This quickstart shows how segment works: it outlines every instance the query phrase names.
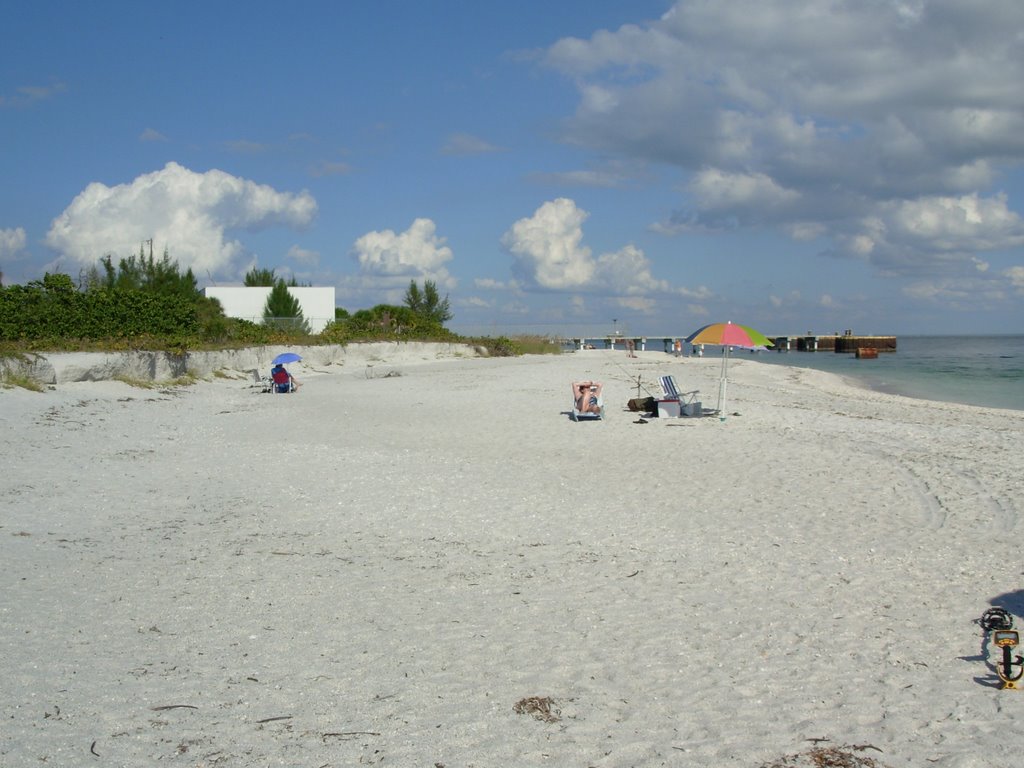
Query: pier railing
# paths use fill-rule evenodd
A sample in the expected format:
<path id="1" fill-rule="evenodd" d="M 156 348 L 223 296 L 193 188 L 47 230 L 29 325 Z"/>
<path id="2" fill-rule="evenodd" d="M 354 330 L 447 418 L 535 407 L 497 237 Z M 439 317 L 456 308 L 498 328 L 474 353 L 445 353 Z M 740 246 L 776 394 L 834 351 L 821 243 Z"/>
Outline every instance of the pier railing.
<path id="1" fill-rule="evenodd" d="M 879 352 L 895 352 L 897 348 L 897 336 L 859 335 L 848 334 L 768 336 L 773 343 L 772 351 L 786 352 L 790 351 L 829 352 L 859 354 L 859 350 L 873 349 Z M 687 352 L 690 346 L 684 341 L 684 337 L 669 335 L 644 335 L 609 334 L 607 335 L 562 337 L 557 341 L 578 350 L 589 348 L 630 350 L 630 344 L 636 351 L 657 350 L 679 354 Z"/>

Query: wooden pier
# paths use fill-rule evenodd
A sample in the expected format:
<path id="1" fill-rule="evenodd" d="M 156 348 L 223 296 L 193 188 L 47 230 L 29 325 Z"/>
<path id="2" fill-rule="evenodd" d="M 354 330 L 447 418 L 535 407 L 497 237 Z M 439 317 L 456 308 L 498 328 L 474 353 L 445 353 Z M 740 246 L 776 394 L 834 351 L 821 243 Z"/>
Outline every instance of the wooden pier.
<path id="1" fill-rule="evenodd" d="M 897 352 L 897 336 L 855 335 L 849 330 L 842 334 L 820 335 L 799 335 L 767 336 L 773 343 L 770 351 L 830 352 L 852 354 L 862 357 L 873 357 L 870 352 L 862 352 L 858 350 L 874 350 L 878 353 Z M 605 336 L 577 337 L 567 337 L 559 340 L 566 345 L 572 345 L 574 349 L 598 348 L 607 350 L 644 351 L 660 348 L 666 353 L 703 355 L 703 344 L 691 349 L 684 336 L 662 335 L 644 335 L 610 334 Z"/>
<path id="2" fill-rule="evenodd" d="M 612 335 L 602 336 L 576 337 L 564 338 L 560 340 L 563 344 L 572 345 L 574 349 L 579 350 L 590 348 L 599 348 L 609 350 L 617 349 L 628 352 L 631 344 L 635 351 L 647 351 L 649 346 L 654 347 L 660 342 L 662 350 L 667 353 L 677 352 L 682 353 L 685 346 L 684 337 L 672 336 L 662 336 Z M 602 346 L 587 345 L 588 340 L 596 342 Z"/>

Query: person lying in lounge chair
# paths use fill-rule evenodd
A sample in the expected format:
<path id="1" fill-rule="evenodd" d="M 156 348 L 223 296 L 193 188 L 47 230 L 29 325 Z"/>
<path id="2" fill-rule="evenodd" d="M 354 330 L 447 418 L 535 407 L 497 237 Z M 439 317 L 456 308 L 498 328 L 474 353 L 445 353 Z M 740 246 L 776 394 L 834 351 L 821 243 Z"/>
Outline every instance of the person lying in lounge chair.
<path id="1" fill-rule="evenodd" d="M 576 410 L 582 413 L 590 413 L 601 414 L 601 395 L 603 386 L 600 382 L 588 381 L 574 382 L 572 386 Z"/>

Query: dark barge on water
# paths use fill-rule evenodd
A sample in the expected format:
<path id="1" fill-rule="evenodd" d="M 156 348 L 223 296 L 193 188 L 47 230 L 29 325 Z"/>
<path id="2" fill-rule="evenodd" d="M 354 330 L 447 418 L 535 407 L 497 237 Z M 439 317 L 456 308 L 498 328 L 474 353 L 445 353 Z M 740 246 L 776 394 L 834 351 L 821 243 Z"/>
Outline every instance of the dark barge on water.
<path id="1" fill-rule="evenodd" d="M 875 358 L 878 353 L 893 352 L 897 351 L 897 341 L 895 336 L 872 336 L 855 335 L 849 330 L 842 334 L 783 336 L 770 337 L 774 343 L 773 350 L 782 351 L 807 351 L 812 352 L 825 351 L 852 354 L 862 358 Z"/>

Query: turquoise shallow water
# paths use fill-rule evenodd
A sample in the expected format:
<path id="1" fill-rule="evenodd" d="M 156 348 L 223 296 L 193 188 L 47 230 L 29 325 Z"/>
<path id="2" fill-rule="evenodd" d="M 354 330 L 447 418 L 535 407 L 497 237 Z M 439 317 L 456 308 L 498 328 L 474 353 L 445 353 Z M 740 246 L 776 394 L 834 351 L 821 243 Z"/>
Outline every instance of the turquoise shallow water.
<path id="1" fill-rule="evenodd" d="M 769 350 L 756 353 L 757 360 L 773 364 L 801 366 L 840 374 L 874 390 L 919 398 L 991 407 L 1024 410 L 1024 335 L 997 336 L 897 336 L 897 352 L 880 354 L 875 360 L 856 359 L 854 355 L 829 352 L 777 352 Z M 704 356 L 718 353 L 709 347 Z M 733 354 L 738 356 L 750 353 L 738 350 Z"/>

